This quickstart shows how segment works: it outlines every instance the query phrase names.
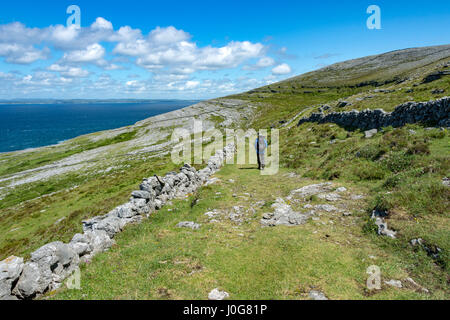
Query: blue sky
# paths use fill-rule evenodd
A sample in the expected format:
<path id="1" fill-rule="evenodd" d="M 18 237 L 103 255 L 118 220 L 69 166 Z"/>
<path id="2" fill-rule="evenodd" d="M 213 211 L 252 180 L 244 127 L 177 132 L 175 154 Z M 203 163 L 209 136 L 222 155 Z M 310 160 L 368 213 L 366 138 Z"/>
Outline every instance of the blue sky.
<path id="1" fill-rule="evenodd" d="M 204 99 L 240 92 L 314 70 L 339 61 L 411 47 L 445 44 L 450 43 L 450 1 L 286 1 L 138 1 L 134 0 L 116 1 L 53 0 L 49 1 L 2 1 L 0 5 L 0 99 L 27 98 L 171 98 Z M 381 30 L 369 30 L 365 24 L 369 16 L 365 11 L 372 4 L 381 8 Z M 74 4 L 81 8 L 81 29 L 66 26 L 67 7 Z"/>

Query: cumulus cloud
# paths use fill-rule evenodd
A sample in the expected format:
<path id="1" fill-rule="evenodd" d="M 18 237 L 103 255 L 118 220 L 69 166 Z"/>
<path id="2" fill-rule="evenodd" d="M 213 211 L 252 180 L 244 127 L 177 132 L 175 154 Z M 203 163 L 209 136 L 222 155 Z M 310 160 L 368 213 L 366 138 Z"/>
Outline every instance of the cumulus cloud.
<path id="1" fill-rule="evenodd" d="M 74 78 L 75 77 L 86 77 L 90 74 L 89 73 L 88 71 L 78 67 L 71 67 L 63 65 L 55 64 L 54 64 L 49 67 L 48 68 L 49 71 L 53 71 L 58 72 L 64 77 Z"/>
<path id="2" fill-rule="evenodd" d="M 258 80 L 253 78 L 227 79 L 226 75 L 220 80 L 207 79 L 202 75 L 245 65 L 242 69 L 253 70 L 274 67 L 277 62 L 267 55 L 268 48 L 261 43 L 248 41 L 230 41 L 221 46 L 208 45 L 200 46 L 193 40 L 193 36 L 187 32 L 172 26 L 156 28 L 147 33 L 129 26 L 123 26 L 115 30 L 112 22 L 99 16 L 90 26 L 79 28 L 75 26 L 52 25 L 44 28 L 30 28 L 19 22 L 0 25 L 0 56 L 4 62 L 12 64 L 32 64 L 41 60 L 51 60 L 44 71 L 35 71 L 20 75 L 14 75 L 10 73 L 0 73 L 0 84 L 5 88 L 16 85 L 28 93 L 37 92 L 45 86 L 50 90 L 73 90 L 77 92 L 85 92 L 89 90 L 102 89 L 114 92 L 144 93 L 161 92 L 191 92 L 217 94 L 236 92 L 265 84 L 265 80 Z M 135 77 L 122 82 L 105 75 L 96 78 L 96 67 L 108 71 L 122 69 L 129 69 L 136 73 L 136 67 L 150 71 L 149 78 L 140 80 Z M 280 64 L 271 70 L 273 74 L 280 75 L 290 73 L 292 69 L 286 64 Z M 0 92 L 7 94 L 7 89 L 0 89 Z M 13 80 L 6 83 L 6 79 Z"/>
<path id="3" fill-rule="evenodd" d="M 68 53 L 64 53 L 63 60 L 70 62 L 94 62 L 99 60 L 103 58 L 105 54 L 105 50 L 100 44 L 96 43 L 96 44 L 89 45 L 86 49 L 82 50 L 75 50 Z"/>
<path id="4" fill-rule="evenodd" d="M 39 50 L 31 46 L 24 45 L 15 43 L 0 43 L 0 57 L 4 57 L 6 62 L 16 64 L 30 64 L 36 61 L 40 60 L 44 60 L 48 58 L 50 54 L 50 50 L 47 48 L 42 49 L 44 50 Z"/>
<path id="5" fill-rule="evenodd" d="M 192 36 L 188 33 L 172 26 L 156 28 L 144 36 L 140 30 L 125 26 L 114 32 L 112 23 L 103 18 L 99 17 L 90 27 L 78 28 L 73 25 L 68 27 L 61 25 L 51 26 L 42 29 L 36 28 L 28 28 L 20 23 L 16 23 L 0 26 L 0 43 L 3 47 L 1 53 L 9 63 L 30 63 L 46 58 L 45 53 L 34 46 L 43 43 L 65 52 L 62 59 L 67 62 L 80 63 L 97 63 L 102 64 L 106 52 L 101 42 L 115 43 L 115 47 L 112 53 L 115 54 L 134 58 L 137 65 L 150 70 L 170 68 L 188 73 L 192 73 L 198 70 L 215 70 L 233 68 L 252 58 L 260 58 L 257 64 L 258 67 L 268 66 L 274 63 L 272 58 L 264 57 L 265 47 L 260 43 L 253 43 L 249 41 L 232 41 L 221 47 L 206 46 L 198 47 L 196 43 L 191 40 Z M 18 57 L 20 51 L 25 52 L 26 56 L 22 58 Z"/>
<path id="6" fill-rule="evenodd" d="M 113 26 L 111 22 L 101 17 L 98 17 L 95 22 L 91 25 L 91 28 L 94 30 L 113 30 Z"/>
<path id="7" fill-rule="evenodd" d="M 248 65 L 243 67 L 243 70 L 256 70 L 266 68 L 274 65 L 275 64 L 275 60 L 273 58 L 269 57 L 263 57 L 259 59 L 255 65 Z"/>
<path id="8" fill-rule="evenodd" d="M 256 65 L 256 66 L 264 68 L 264 67 L 268 67 L 274 65 L 275 63 L 274 59 L 273 59 L 269 57 L 264 57 L 260 59 Z"/>
<path id="9" fill-rule="evenodd" d="M 291 68 L 288 64 L 284 63 L 282 64 L 281 64 L 272 69 L 272 73 L 275 75 L 283 75 L 288 74 L 292 72 Z"/>

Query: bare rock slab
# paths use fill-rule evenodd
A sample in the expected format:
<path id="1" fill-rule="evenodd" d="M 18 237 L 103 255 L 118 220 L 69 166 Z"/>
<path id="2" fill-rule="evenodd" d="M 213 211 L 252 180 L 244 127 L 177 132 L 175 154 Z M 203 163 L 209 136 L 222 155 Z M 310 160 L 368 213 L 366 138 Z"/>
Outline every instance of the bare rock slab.
<path id="1" fill-rule="evenodd" d="M 189 228 L 193 230 L 196 230 L 200 228 L 201 226 L 201 224 L 198 224 L 194 222 L 188 221 L 183 221 L 185 222 L 181 222 L 176 225 L 177 228 Z"/>
<path id="2" fill-rule="evenodd" d="M 217 288 L 215 288 L 209 293 L 208 298 L 210 300 L 224 300 L 228 298 L 229 298 L 229 294 L 225 291 L 221 291 Z"/>
<path id="3" fill-rule="evenodd" d="M 312 214 L 311 212 L 305 213 L 299 212 L 295 212 L 282 198 L 278 198 L 272 206 L 274 212 L 269 213 L 265 213 L 260 221 L 263 226 L 276 226 L 280 225 L 291 226 L 295 226 L 300 225 L 306 223 Z"/>
<path id="4" fill-rule="evenodd" d="M 328 299 L 323 292 L 317 291 L 315 290 L 313 290 L 309 292 L 309 297 L 314 300 L 328 300 Z"/>

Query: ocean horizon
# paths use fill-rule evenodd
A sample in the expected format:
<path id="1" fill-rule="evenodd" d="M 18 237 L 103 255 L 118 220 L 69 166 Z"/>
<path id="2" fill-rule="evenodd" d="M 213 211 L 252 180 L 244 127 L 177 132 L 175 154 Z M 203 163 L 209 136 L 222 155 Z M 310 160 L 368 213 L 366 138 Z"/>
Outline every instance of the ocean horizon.
<path id="1" fill-rule="evenodd" d="M 87 101 L 46 103 L 42 102 L 13 102 L 0 104 L 0 153 L 10 152 L 52 145 L 86 134 L 128 126 L 150 117 L 180 109 L 193 104 L 198 101 L 188 100 L 155 100 L 132 102 L 99 101 L 91 102 Z"/>

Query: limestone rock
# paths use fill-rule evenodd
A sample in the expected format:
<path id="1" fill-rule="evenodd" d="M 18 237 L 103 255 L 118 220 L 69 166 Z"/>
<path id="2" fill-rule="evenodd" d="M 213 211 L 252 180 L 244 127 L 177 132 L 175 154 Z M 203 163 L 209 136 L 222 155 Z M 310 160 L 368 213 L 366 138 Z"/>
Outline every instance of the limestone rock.
<path id="1" fill-rule="evenodd" d="M 199 229 L 201 225 L 194 222 L 186 221 L 182 222 L 181 222 L 176 225 L 177 228 L 191 228 L 189 229 L 195 230 Z"/>
<path id="2" fill-rule="evenodd" d="M 15 283 L 21 274 L 24 267 L 23 258 L 12 256 L 0 262 L 0 300 L 6 300 L 11 298 L 11 292 L 13 283 Z"/>
<path id="3" fill-rule="evenodd" d="M 105 231 L 101 230 L 92 230 L 94 231 L 89 231 L 85 232 L 86 237 L 89 239 L 89 243 L 92 249 L 92 251 L 91 255 L 93 255 L 97 253 L 102 252 L 108 249 L 115 243 L 113 239 L 111 239 Z"/>
<path id="4" fill-rule="evenodd" d="M 319 291 L 313 290 L 312 289 L 309 293 L 309 297 L 314 300 L 328 300 L 328 299 L 325 295 L 325 294 Z"/>
<path id="5" fill-rule="evenodd" d="M 300 225 L 306 223 L 309 218 L 312 214 L 312 212 L 306 213 L 296 212 L 292 210 L 291 206 L 286 203 L 282 198 L 278 198 L 272 206 L 272 209 L 274 209 L 274 213 L 268 213 L 264 214 L 260 222 L 263 226 L 270 226 L 270 227 L 279 225 L 294 226 Z"/>
<path id="6" fill-rule="evenodd" d="M 371 138 L 378 133 L 378 130 L 377 129 L 373 129 L 371 130 L 365 131 L 365 138 Z"/>
<path id="7" fill-rule="evenodd" d="M 321 199 L 324 199 L 331 202 L 338 201 L 341 199 L 340 195 L 336 193 L 330 193 L 326 194 L 320 194 L 317 196 Z"/>
<path id="8" fill-rule="evenodd" d="M 404 285 L 405 287 L 413 289 L 419 292 L 425 293 L 429 293 L 429 290 L 425 288 L 419 284 L 415 282 L 412 278 L 408 277 L 404 279 Z"/>
<path id="9" fill-rule="evenodd" d="M 35 262 L 27 262 L 24 266 L 22 273 L 16 286 L 13 290 L 13 294 L 23 299 L 27 299 L 32 298 L 38 294 L 43 294 L 47 290 L 51 283 L 53 279 L 51 270 L 49 265 L 43 264 L 39 264 Z"/>
<path id="10" fill-rule="evenodd" d="M 384 281 L 385 284 L 390 286 L 398 288 L 402 288 L 403 286 L 402 287 L 402 282 L 399 280 L 391 280 L 387 281 Z"/>
<path id="11" fill-rule="evenodd" d="M 139 190 L 141 191 L 133 191 L 131 195 L 133 195 L 131 196 L 138 199 L 142 199 L 149 200 L 151 198 L 152 194 L 150 192 L 143 190 Z"/>
<path id="12" fill-rule="evenodd" d="M 374 210 L 372 214 L 372 219 L 375 220 L 375 224 L 377 225 L 378 229 L 377 233 L 380 235 L 387 236 L 394 239 L 396 238 L 396 232 L 392 230 L 388 229 L 387 223 L 383 217 L 378 213 Z"/>
<path id="13" fill-rule="evenodd" d="M 328 212 L 339 211 L 339 209 L 332 205 L 324 204 L 319 204 L 314 206 L 315 209 L 324 211 Z"/>
<path id="14" fill-rule="evenodd" d="M 325 183 L 317 184 L 305 186 L 299 189 L 291 191 L 290 195 L 287 199 L 292 199 L 292 197 L 298 197 L 305 198 L 309 196 L 316 195 L 320 193 L 331 191 L 332 183 L 329 182 Z"/>
<path id="15" fill-rule="evenodd" d="M 443 178 L 442 180 L 442 184 L 447 187 L 450 187 L 450 179 L 448 178 Z"/>
<path id="16" fill-rule="evenodd" d="M 213 289 L 208 295 L 208 299 L 211 300 L 224 300 L 228 298 L 229 298 L 229 294 L 227 292 L 223 291 L 219 291 L 219 289 L 217 288 L 215 289 Z"/>
<path id="17" fill-rule="evenodd" d="M 93 227 L 93 230 L 102 230 L 106 232 L 110 238 L 114 237 L 115 235 L 116 234 L 120 232 L 122 228 L 122 222 L 120 218 L 116 217 L 108 217 L 102 220 Z"/>

